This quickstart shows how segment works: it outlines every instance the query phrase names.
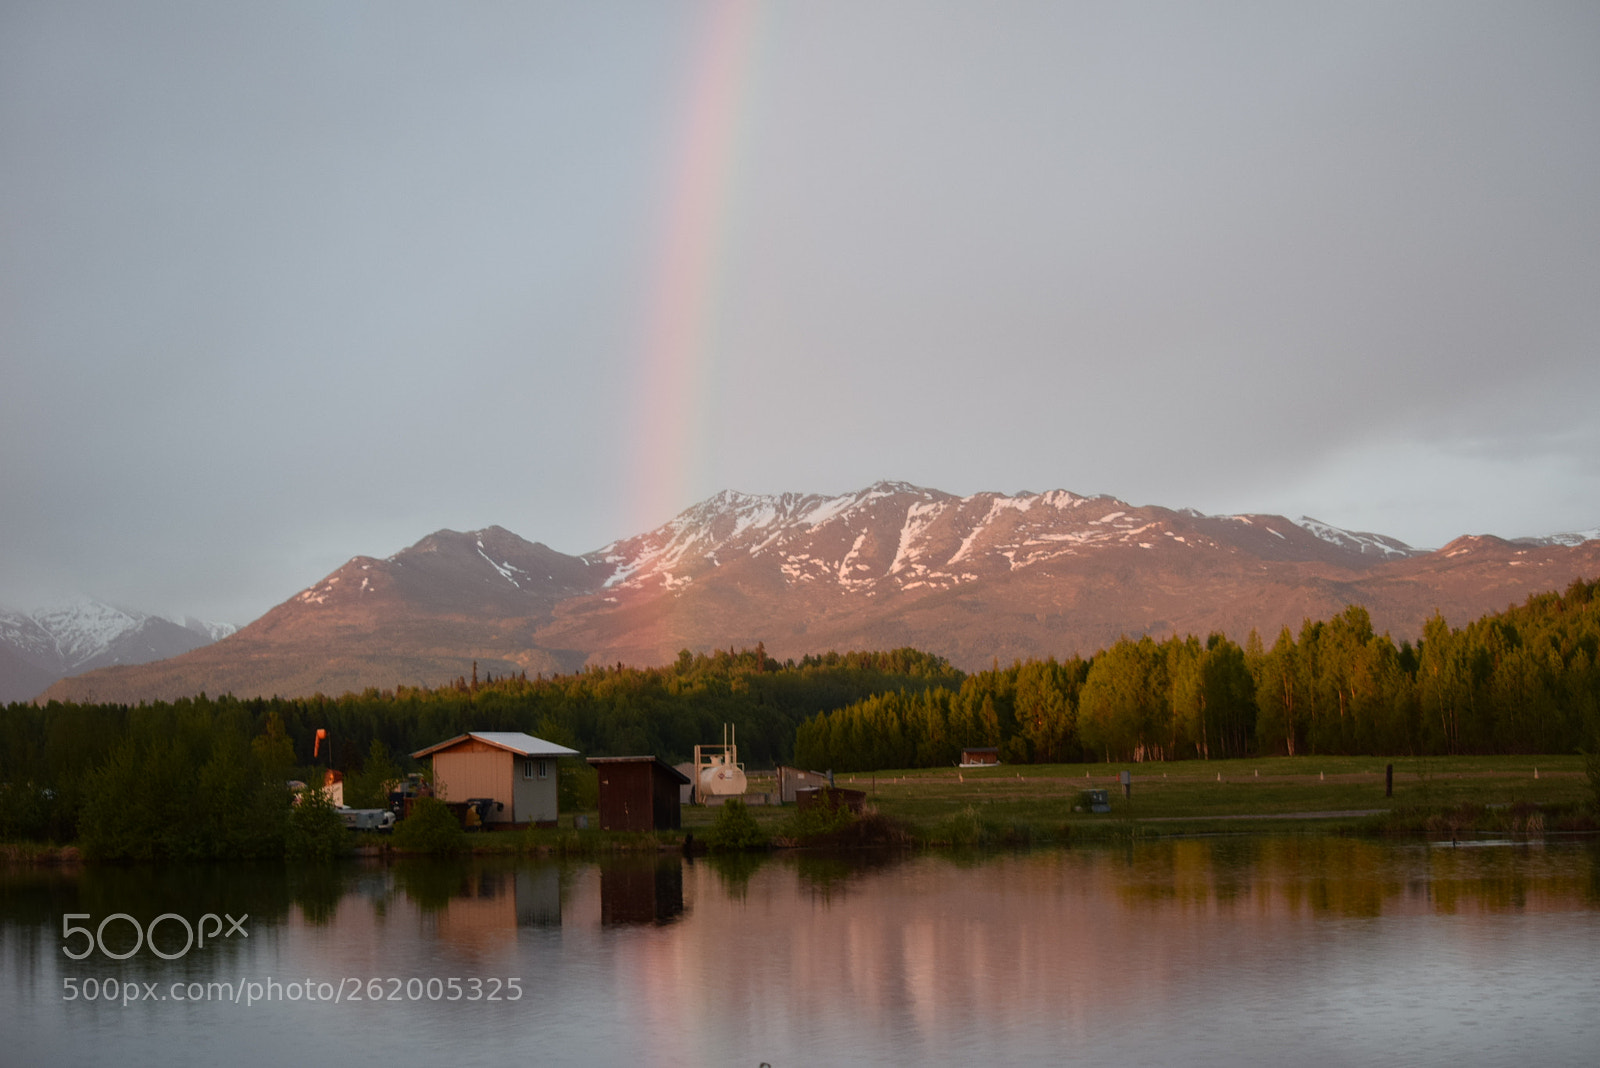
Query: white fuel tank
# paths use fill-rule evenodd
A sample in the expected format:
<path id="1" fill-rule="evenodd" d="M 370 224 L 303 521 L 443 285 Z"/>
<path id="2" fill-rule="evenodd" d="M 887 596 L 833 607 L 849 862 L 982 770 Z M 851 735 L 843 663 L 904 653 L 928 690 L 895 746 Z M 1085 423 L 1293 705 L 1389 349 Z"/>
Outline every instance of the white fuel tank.
<path id="1" fill-rule="evenodd" d="M 747 789 L 747 781 L 745 773 L 738 766 L 730 764 L 715 763 L 701 769 L 699 779 L 699 789 L 702 796 L 735 796 L 744 794 Z"/>

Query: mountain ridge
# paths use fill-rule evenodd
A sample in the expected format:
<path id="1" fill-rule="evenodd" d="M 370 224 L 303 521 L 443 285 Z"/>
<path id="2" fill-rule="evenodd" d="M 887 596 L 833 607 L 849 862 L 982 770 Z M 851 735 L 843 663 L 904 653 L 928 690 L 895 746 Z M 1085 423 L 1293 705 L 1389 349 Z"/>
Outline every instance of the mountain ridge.
<path id="1" fill-rule="evenodd" d="M 653 529 L 573 557 L 493 525 L 476 531 L 439 530 L 387 558 L 357 556 L 231 637 L 157 664 L 105 669 L 53 684 L 44 697 L 83 700 L 154 699 L 198 691 L 291 696 L 401 685 L 440 685 L 478 666 L 491 673 L 569 671 L 590 663 L 665 663 L 679 652 L 761 643 L 778 658 L 826 650 L 916 645 L 970 668 L 1019 657 L 1088 654 L 1126 634 L 1225 631 L 1240 640 L 1253 627 L 1270 640 L 1280 627 L 1335 614 L 1347 603 L 1365 603 L 1377 626 L 1409 637 L 1435 609 L 1457 623 L 1577 578 L 1600 574 L 1600 541 L 1565 534 L 1513 540 L 1466 535 L 1437 550 L 1416 549 L 1392 537 L 1267 514 L 1212 515 L 1068 492 L 954 494 L 887 480 L 843 495 L 717 493 Z"/>

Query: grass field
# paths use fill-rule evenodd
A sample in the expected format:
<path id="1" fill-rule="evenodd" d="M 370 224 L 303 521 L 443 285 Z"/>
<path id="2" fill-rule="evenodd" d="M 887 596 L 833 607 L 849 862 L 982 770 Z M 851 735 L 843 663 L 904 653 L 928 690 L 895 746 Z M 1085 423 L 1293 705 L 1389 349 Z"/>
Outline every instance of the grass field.
<path id="1" fill-rule="evenodd" d="M 943 827 L 959 837 L 961 823 L 984 825 L 991 837 L 1038 841 L 1128 832 L 1131 825 L 1146 834 L 1354 829 L 1381 829 L 1385 821 L 1468 808 L 1525 812 L 1532 808 L 1576 809 L 1593 797 L 1578 756 L 1405 758 L 1309 757 L 1129 764 L 999 766 L 987 769 L 922 769 L 836 776 L 836 786 L 867 791 L 869 803 L 885 816 L 902 821 L 930 840 L 941 841 Z M 697 831 L 711 825 L 718 811 L 713 807 L 685 807 L 684 830 Z M 1080 810 L 1083 790 L 1106 789 L 1112 812 L 1096 815 Z M 777 826 L 794 808 L 754 806 L 752 811 L 764 826 Z M 1394 764 L 1393 797 L 1385 797 L 1385 766 Z M 1126 769 L 1132 776 L 1130 797 L 1124 798 L 1118 774 Z M 763 789 L 760 776 L 752 776 L 751 790 Z"/>

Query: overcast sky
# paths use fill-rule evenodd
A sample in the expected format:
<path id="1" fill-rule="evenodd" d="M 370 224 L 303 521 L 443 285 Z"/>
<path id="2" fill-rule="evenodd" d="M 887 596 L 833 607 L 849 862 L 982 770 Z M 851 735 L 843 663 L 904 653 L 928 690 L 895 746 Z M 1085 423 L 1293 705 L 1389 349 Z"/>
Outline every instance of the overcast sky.
<path id="1" fill-rule="evenodd" d="M 803 0 L 791 3 L 73 3 L 0 1 L 0 604 L 22 609 L 82 593 L 144 610 L 245 623 L 357 554 L 389 555 L 436 529 L 498 525 L 573 554 L 640 531 L 719 489 L 840 493 L 889 477 L 957 493 L 1062 489 L 1211 512 L 1284 512 L 1436 546 L 1461 533 L 1539 534 L 1600 525 L 1600 6 L 1593 3 L 961 3 Z"/>

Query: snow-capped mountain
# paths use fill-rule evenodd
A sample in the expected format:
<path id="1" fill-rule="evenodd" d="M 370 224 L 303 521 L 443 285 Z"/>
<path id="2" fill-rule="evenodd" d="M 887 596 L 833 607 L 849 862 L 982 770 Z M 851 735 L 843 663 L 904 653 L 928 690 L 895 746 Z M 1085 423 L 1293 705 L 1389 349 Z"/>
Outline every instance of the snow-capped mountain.
<path id="1" fill-rule="evenodd" d="M 181 624 L 159 616 L 123 609 L 85 598 L 78 599 L 25 613 L 0 609 L 0 702 L 30 699 L 56 679 L 110 665 L 143 663 L 175 656 L 232 634 L 236 629 L 228 624 L 186 619 Z"/>
<path id="2" fill-rule="evenodd" d="M 756 645 L 781 658 L 835 649 L 921 647 L 969 669 L 1012 658 L 1089 654 L 1125 635 L 1224 632 L 1242 641 L 1253 628 L 1270 643 L 1280 628 L 1335 615 L 1350 603 L 1366 605 L 1378 629 L 1413 639 L 1436 609 L 1458 624 L 1528 596 L 1600 574 L 1600 541 L 1572 534 L 1513 542 L 1485 536 L 1459 538 L 1438 550 L 1417 550 L 1392 537 L 1271 514 L 1209 515 L 1063 491 L 957 495 L 898 482 L 884 482 L 844 495 L 718 493 L 659 527 L 580 556 L 569 556 L 495 526 L 472 532 L 439 531 L 386 559 L 358 556 L 227 640 L 159 663 L 110 668 L 59 682 L 46 695 L 66 700 L 129 701 L 205 692 L 294 695 L 447 683 L 459 675 L 573 670 L 586 664 L 667 663 L 680 651 Z"/>
<path id="3" fill-rule="evenodd" d="M 1251 545 L 1255 551 L 1280 559 L 1405 558 L 1419 553 L 1398 539 L 1370 533 L 1347 531 L 1304 516 L 1297 524 L 1276 516 L 1208 516 L 1195 511 L 1133 505 L 1110 496 L 1083 497 L 1064 490 L 1020 494 L 980 493 L 964 498 L 899 482 L 881 482 L 856 493 L 832 497 L 809 495 L 755 496 L 726 491 L 696 505 L 656 530 L 609 545 L 585 558 L 610 570 L 604 587 L 681 589 L 711 569 L 741 557 L 776 560 L 788 584 L 830 583 L 850 591 L 944 589 L 976 581 L 996 568 L 1009 572 L 1118 547 L 1151 550 L 1159 544 L 1194 551 Z"/>

